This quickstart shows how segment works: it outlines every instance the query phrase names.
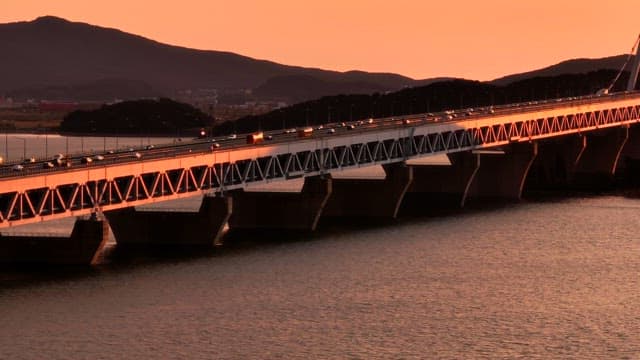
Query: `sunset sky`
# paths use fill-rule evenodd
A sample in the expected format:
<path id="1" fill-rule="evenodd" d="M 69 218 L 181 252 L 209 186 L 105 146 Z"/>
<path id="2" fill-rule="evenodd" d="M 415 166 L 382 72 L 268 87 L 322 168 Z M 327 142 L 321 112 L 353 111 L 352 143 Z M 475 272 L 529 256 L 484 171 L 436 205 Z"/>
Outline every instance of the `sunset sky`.
<path id="1" fill-rule="evenodd" d="M 106 27 L 116 28 L 166 43 L 200 49 L 228 51 L 252 57 L 287 64 L 343 71 L 355 69 L 368 71 L 393 72 L 416 78 L 451 76 L 480 80 L 488 80 L 509 74 L 537 69 L 568 59 L 581 57 L 596 58 L 629 52 L 640 31 L 640 0 L 481 0 L 450 0 L 446 1 L 414 0 L 383 1 L 379 0 L 186 0 L 178 1 L 94 0 L 3 0 L 0 4 L 0 22 L 28 21 L 43 15 L 52 15 Z"/>

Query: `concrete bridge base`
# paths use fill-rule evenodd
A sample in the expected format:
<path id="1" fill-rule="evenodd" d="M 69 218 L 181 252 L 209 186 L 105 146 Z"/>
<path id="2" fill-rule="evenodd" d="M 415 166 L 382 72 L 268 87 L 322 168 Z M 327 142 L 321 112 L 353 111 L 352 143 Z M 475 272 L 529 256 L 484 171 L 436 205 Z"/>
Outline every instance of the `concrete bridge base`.
<path id="1" fill-rule="evenodd" d="M 410 214 L 436 214 L 462 208 L 464 205 L 468 190 L 473 179 L 480 166 L 480 155 L 469 152 L 447 154 L 451 165 L 409 165 L 413 170 L 414 180 L 408 190 L 402 204 L 402 212 Z"/>
<path id="2" fill-rule="evenodd" d="M 640 125 L 632 125 L 629 129 L 629 135 L 627 141 L 622 149 L 616 170 L 616 177 L 618 184 L 628 188 L 636 189 L 640 189 Z"/>
<path id="3" fill-rule="evenodd" d="M 623 148 L 629 136 L 629 130 L 626 126 L 621 128 L 610 129 L 588 133 L 587 141 L 587 145 L 577 164 L 570 183 L 572 188 L 580 190 L 603 190 L 613 187 L 615 171 Z"/>
<path id="4" fill-rule="evenodd" d="M 403 164 L 391 164 L 382 166 L 386 175 L 384 179 L 333 179 L 333 191 L 322 214 L 323 220 L 336 220 L 342 218 L 383 218 L 392 219 L 396 218 L 401 204 L 406 192 L 413 180 L 413 169 Z"/>
<path id="5" fill-rule="evenodd" d="M 531 167 L 529 174 L 525 182 L 525 192 L 531 192 L 561 190 L 567 190 L 574 174 L 576 167 L 584 152 L 587 146 L 587 138 L 582 135 L 570 135 L 562 138 L 546 140 L 538 142 L 538 155 Z"/>
<path id="6" fill-rule="evenodd" d="M 408 191 L 402 206 L 405 213 L 436 214 L 462 208 L 470 202 L 475 203 L 490 201 L 516 201 L 521 199 L 523 184 L 531 164 L 537 153 L 537 146 L 533 143 L 518 143 L 505 146 L 500 150 L 453 153 L 448 155 L 451 165 L 412 165 L 414 172 L 414 180 Z"/>
<path id="7" fill-rule="evenodd" d="M 105 212 L 106 217 L 113 232 L 118 245 L 130 246 L 135 245 L 195 246 L 207 246 L 220 245 L 222 233 L 232 211 L 232 199 L 228 197 L 214 197 L 204 196 L 198 212 L 147 211 L 141 211 L 132 207 Z"/>
<path id="8" fill-rule="evenodd" d="M 480 156 L 480 166 L 473 179 L 467 193 L 467 202 L 477 203 L 490 201 L 509 202 L 521 200 L 524 184 L 531 166 L 538 153 L 538 147 L 536 143 L 515 143 L 503 147 L 504 153 L 478 152 Z"/>
<path id="9" fill-rule="evenodd" d="M 332 193 L 332 180 L 328 175 L 305 178 L 301 192 L 252 192 L 240 190 L 231 192 L 234 201 L 233 212 L 229 220 L 230 231 L 281 230 L 312 231 L 316 229 L 318 222 L 328 200 Z"/>
<path id="10" fill-rule="evenodd" d="M 97 263 L 101 251 L 108 239 L 108 226 L 105 221 L 94 219 L 78 219 L 75 223 L 70 237 L 49 236 L 5 235 L 0 235 L 0 263 L 7 264 L 45 264 L 68 265 L 89 265 Z"/>
<path id="11" fill-rule="evenodd" d="M 593 191 L 607 189 L 613 185 L 617 165 L 621 153 L 629 137 L 629 128 L 620 128 L 600 130 L 581 135 L 572 135 L 557 139 L 539 141 L 539 154 L 533 165 L 525 186 L 525 192 L 568 191 L 574 190 Z"/>

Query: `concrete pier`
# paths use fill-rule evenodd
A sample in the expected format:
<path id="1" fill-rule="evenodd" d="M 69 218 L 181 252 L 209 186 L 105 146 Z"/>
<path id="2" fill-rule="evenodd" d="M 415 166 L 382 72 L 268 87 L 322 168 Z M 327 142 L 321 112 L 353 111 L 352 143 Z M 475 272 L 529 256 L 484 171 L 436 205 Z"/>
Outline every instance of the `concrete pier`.
<path id="1" fill-rule="evenodd" d="M 384 165 L 385 179 L 333 179 L 333 192 L 322 215 L 325 219 L 348 218 L 396 218 L 398 211 L 406 192 L 413 180 L 413 169 L 403 163 Z"/>
<path id="2" fill-rule="evenodd" d="M 537 153 L 537 145 L 533 143 L 517 143 L 508 145 L 495 150 L 454 153 L 448 155 L 451 165 L 412 165 L 414 172 L 414 180 L 409 188 L 402 207 L 404 213 L 422 213 L 435 214 L 462 208 L 470 201 L 476 202 L 489 201 L 516 201 L 521 198 L 523 185 L 529 169 Z"/>
<path id="3" fill-rule="evenodd" d="M 534 161 L 525 182 L 524 192 L 567 190 L 573 178 L 577 166 L 587 146 L 587 137 L 579 134 L 559 138 L 546 140 L 538 142 L 538 155 Z"/>
<path id="4" fill-rule="evenodd" d="M 332 179 L 328 176 L 318 176 L 305 178 L 301 192 L 270 192 L 264 191 L 254 192 L 239 190 L 232 192 L 234 205 L 232 214 L 229 220 L 229 230 L 249 230 L 270 229 L 310 231 L 315 230 L 326 203 L 332 193 Z"/>
<path id="5" fill-rule="evenodd" d="M 628 187 L 636 189 L 640 188 L 640 125 L 632 125 L 629 129 L 629 135 L 618 160 L 615 176 L 619 184 Z"/>
<path id="6" fill-rule="evenodd" d="M 437 213 L 463 207 L 469 189 L 474 177 L 480 166 L 480 155 L 469 152 L 447 154 L 451 165 L 410 165 L 413 171 L 413 181 L 408 189 L 402 205 L 402 213 Z"/>
<path id="7" fill-rule="evenodd" d="M 7 264 L 21 264 L 25 263 L 67 265 L 88 265 L 95 264 L 99 257 L 101 251 L 108 239 L 108 226 L 105 221 L 94 219 L 77 219 L 69 237 L 59 236 L 5 235 L 0 235 L 0 263 Z"/>
<path id="8" fill-rule="evenodd" d="M 221 244 L 221 238 L 223 230 L 232 212 L 232 199 L 228 197 L 214 197 L 204 196 L 198 212 L 153 211 L 149 210 L 143 211 L 130 207 L 106 212 L 105 215 L 113 232 L 118 245 L 153 245 L 176 246 L 211 246 Z"/>
<path id="9" fill-rule="evenodd" d="M 503 152 L 477 152 L 480 156 L 480 166 L 473 179 L 469 188 L 466 201 L 472 201 L 476 202 L 487 201 L 517 201 L 521 199 L 524 183 L 530 168 L 537 154 L 538 145 L 534 142 L 528 143 L 516 143 L 508 145 L 502 147 Z"/>
<path id="10" fill-rule="evenodd" d="M 588 133 L 587 138 L 587 145 L 575 168 L 570 184 L 572 188 L 582 190 L 600 190 L 612 187 L 616 168 L 621 153 L 629 136 L 629 131 L 628 127 L 622 127 L 618 128 L 602 130 Z"/>

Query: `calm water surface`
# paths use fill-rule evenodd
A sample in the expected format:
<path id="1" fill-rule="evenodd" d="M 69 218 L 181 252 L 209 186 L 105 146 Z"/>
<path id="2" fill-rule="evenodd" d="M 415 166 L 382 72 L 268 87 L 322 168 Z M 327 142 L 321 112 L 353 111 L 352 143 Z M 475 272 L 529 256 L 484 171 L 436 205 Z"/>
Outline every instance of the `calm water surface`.
<path id="1" fill-rule="evenodd" d="M 441 358 L 640 359 L 640 200 L 606 196 L 546 202 L 527 202 L 514 206 L 435 218 L 412 218 L 393 225 L 365 228 L 331 227 L 311 236 L 265 243 L 253 239 L 193 256 L 150 255 L 146 256 L 107 256 L 106 263 L 94 269 L 42 270 L 5 270 L 0 277 L 0 359 L 310 359 L 422 359 Z"/>

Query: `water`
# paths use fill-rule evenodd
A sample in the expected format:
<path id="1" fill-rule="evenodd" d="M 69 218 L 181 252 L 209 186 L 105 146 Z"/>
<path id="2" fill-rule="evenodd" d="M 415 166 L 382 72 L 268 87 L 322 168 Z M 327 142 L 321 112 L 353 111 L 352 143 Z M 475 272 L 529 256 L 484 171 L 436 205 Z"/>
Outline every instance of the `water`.
<path id="1" fill-rule="evenodd" d="M 0 135 L 0 157 L 7 161 L 12 161 L 21 160 L 25 158 L 34 157 L 38 159 L 44 159 L 49 158 L 58 153 L 64 154 L 85 152 L 92 153 L 103 153 L 107 150 L 126 149 L 130 147 L 143 147 L 150 144 L 164 144 L 178 141 L 178 138 L 162 137 L 98 137 L 76 136 L 63 136 L 55 134 L 6 134 Z"/>
<path id="2" fill-rule="evenodd" d="M 140 358 L 195 359 L 308 359 L 541 358 L 639 359 L 640 355 L 640 247 L 639 200 L 610 196 L 533 203 L 443 217 L 401 220 L 395 225 L 364 228 L 332 227 L 306 237 L 263 243 L 251 239 L 225 248 L 188 256 L 153 255 L 115 259 L 93 270 L 42 270 L 5 272 L 0 297 L 0 359 L 63 358 L 135 359 Z"/>
<path id="3" fill-rule="evenodd" d="M 187 254 L 164 253 L 138 254 L 122 253 L 110 242 L 104 263 L 94 268 L 0 269 L 0 359 L 433 359 L 534 358 L 543 359 L 640 359 L 640 222 L 640 200 L 614 196 L 600 196 L 541 202 L 529 201 L 517 205 L 438 217 L 401 219 L 394 224 L 365 226 L 332 225 L 312 234 L 277 240 L 241 239 L 222 248 Z M 43 232 L 69 231 L 74 219 L 31 225 Z M 181 204 L 197 208 L 197 198 Z"/>

